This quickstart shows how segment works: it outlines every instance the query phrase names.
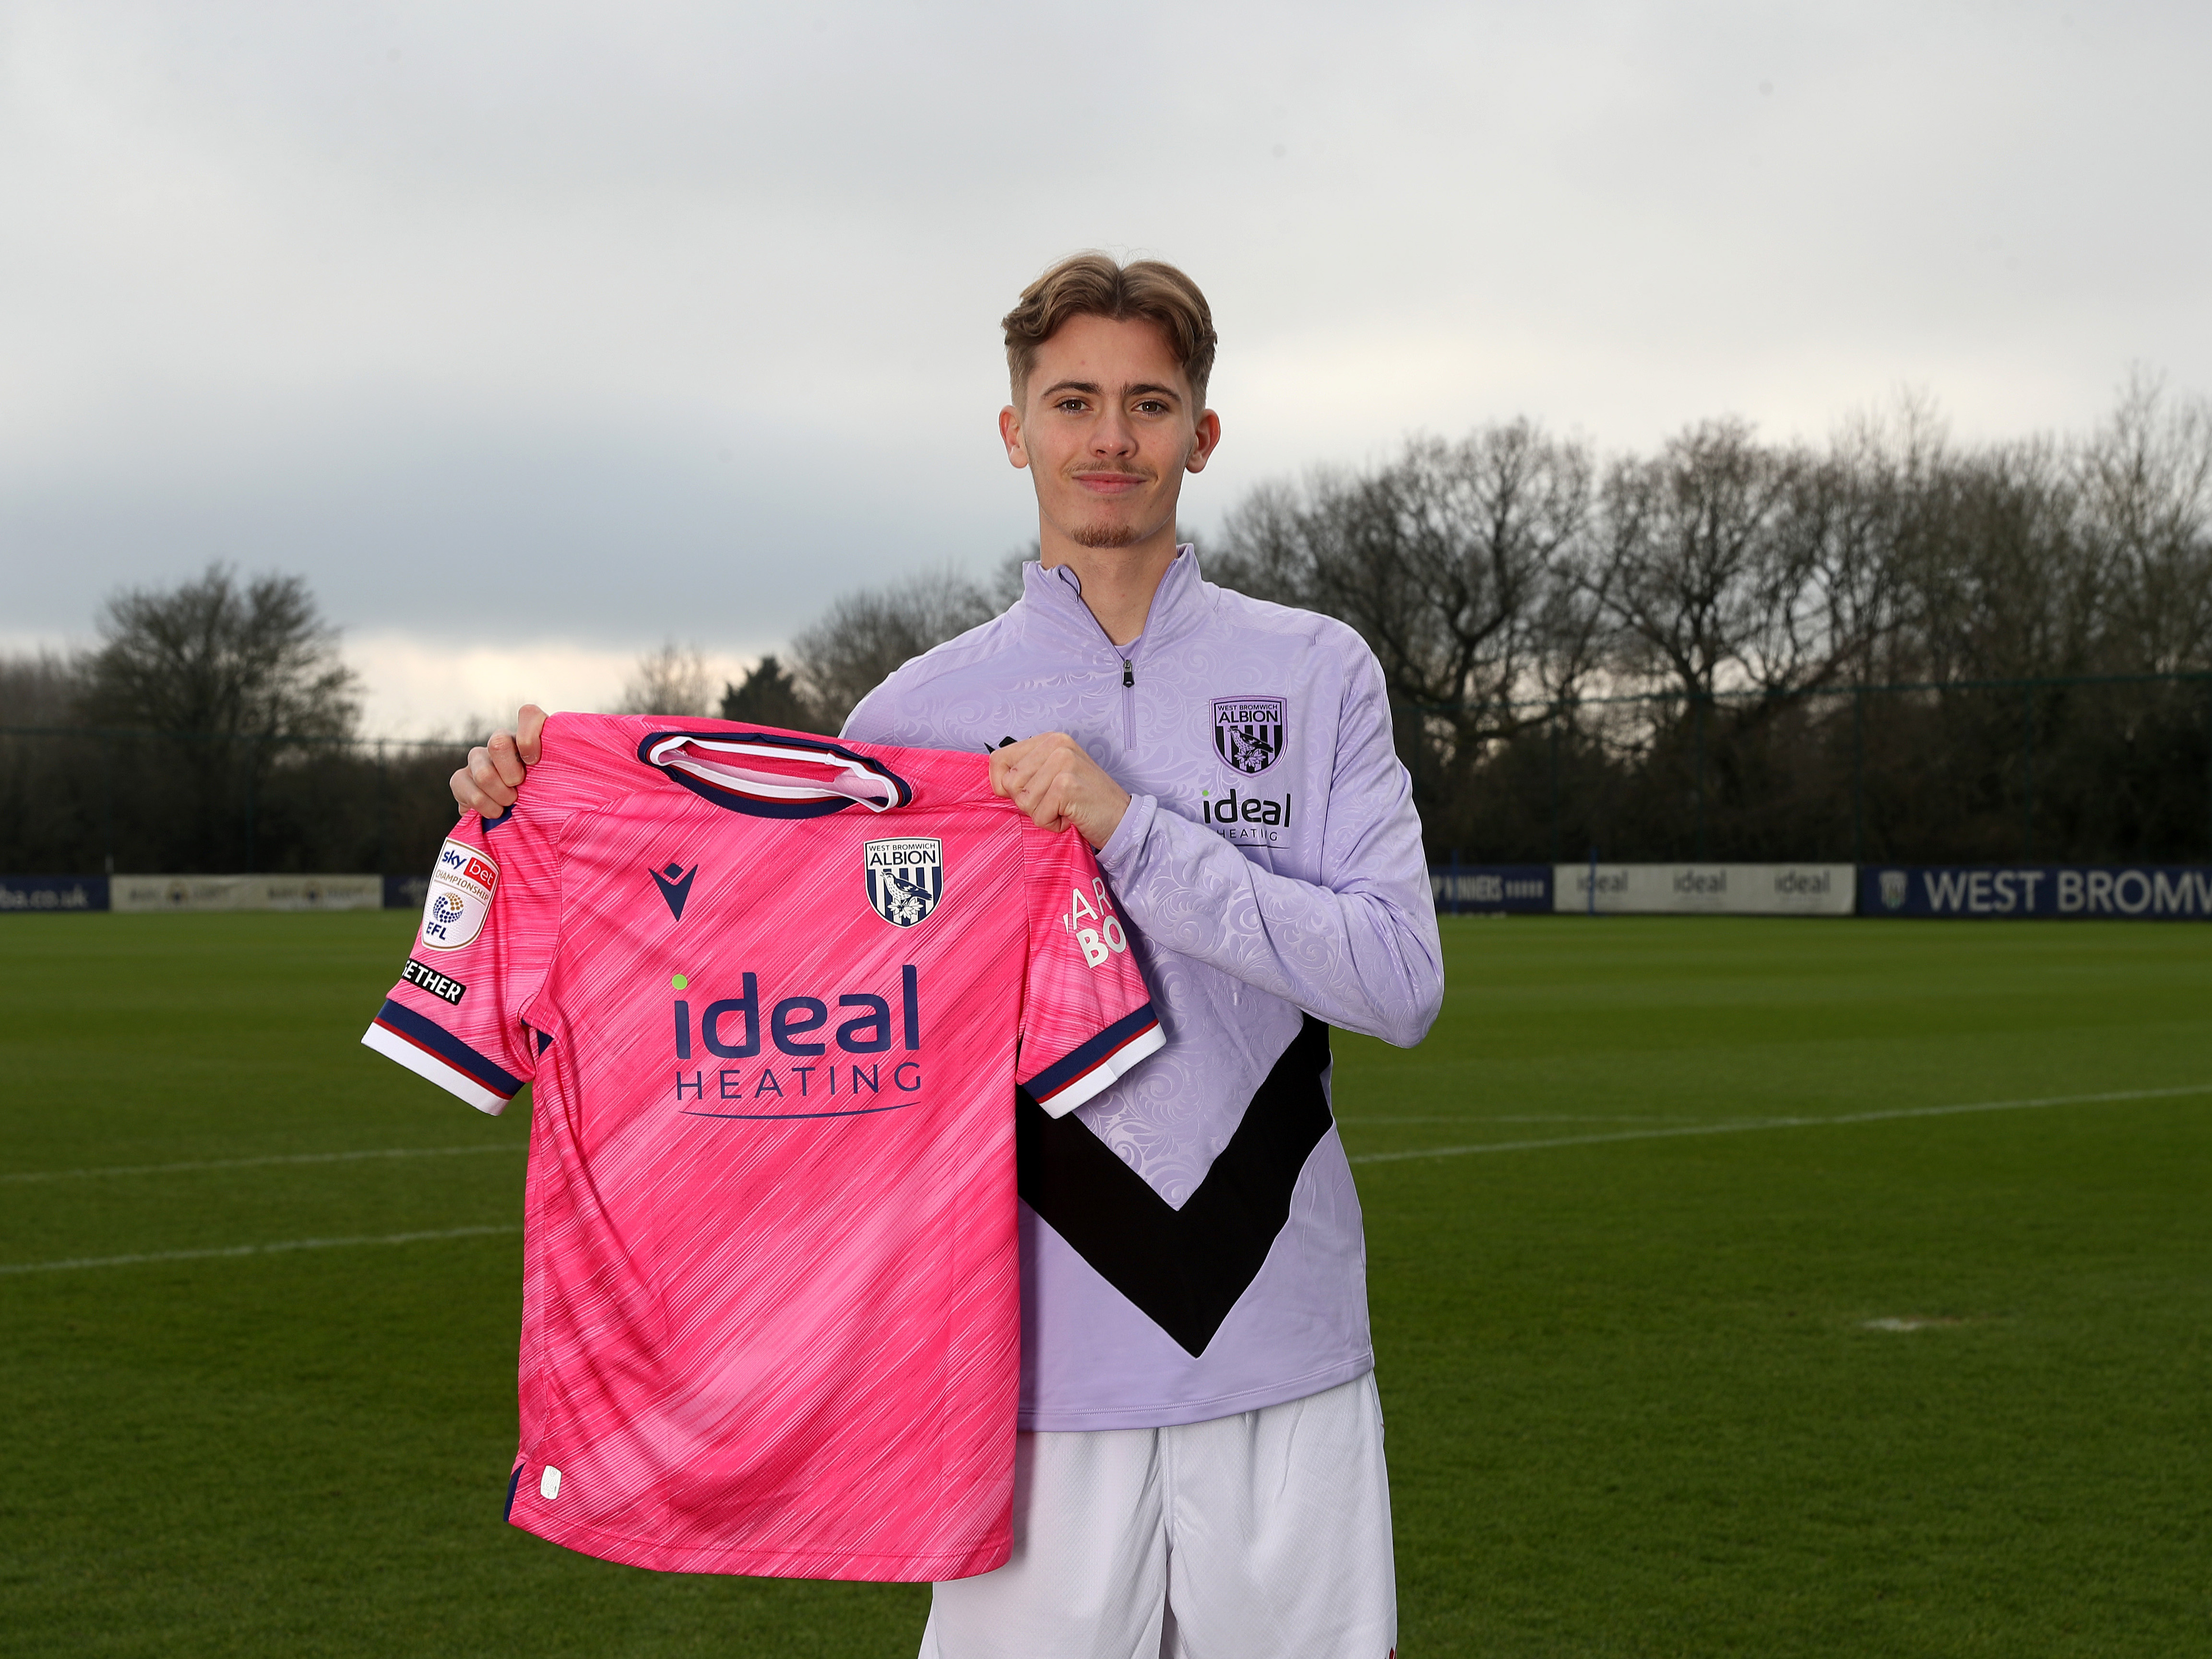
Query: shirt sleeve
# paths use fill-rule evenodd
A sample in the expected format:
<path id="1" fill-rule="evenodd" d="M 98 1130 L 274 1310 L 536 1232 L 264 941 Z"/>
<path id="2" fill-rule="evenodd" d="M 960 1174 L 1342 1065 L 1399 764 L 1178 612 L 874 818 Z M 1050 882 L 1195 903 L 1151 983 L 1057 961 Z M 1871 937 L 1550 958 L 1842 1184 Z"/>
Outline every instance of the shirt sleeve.
<path id="1" fill-rule="evenodd" d="M 1063 1115 L 1103 1090 L 1163 1045 L 1165 1040 L 1127 937 L 1090 849 L 1073 830 L 1051 835 L 1025 820 L 1023 826 L 1029 940 L 1017 1075 L 1018 1083 L 1053 1117 Z"/>
<path id="2" fill-rule="evenodd" d="M 1143 796 L 1136 797 L 1098 858 L 1146 942 L 1206 963 L 1335 1025 L 1408 1048 L 1422 1040 L 1441 1008 L 1443 978 L 1439 933 L 1409 778 L 1392 744 L 1387 696 L 1379 666 L 1364 648 L 1342 693 L 1318 882 L 1268 872 L 1218 835 Z"/>
<path id="3" fill-rule="evenodd" d="M 544 980 L 557 944 L 558 875 L 547 833 L 519 805 L 489 827 L 474 813 L 462 817 L 439 851 L 417 933 L 401 975 L 362 1039 L 364 1043 L 489 1115 L 496 1115 L 533 1074 L 544 1040 L 527 1024 L 524 1012 Z"/>

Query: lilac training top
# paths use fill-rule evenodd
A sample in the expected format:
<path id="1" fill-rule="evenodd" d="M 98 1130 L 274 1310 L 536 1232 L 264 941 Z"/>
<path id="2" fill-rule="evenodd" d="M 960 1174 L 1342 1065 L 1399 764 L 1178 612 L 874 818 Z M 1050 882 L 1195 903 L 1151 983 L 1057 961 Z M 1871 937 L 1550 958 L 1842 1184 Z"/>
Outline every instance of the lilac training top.
<path id="1" fill-rule="evenodd" d="M 1100 858 L 1152 988 L 1167 1046 L 1073 1114 L 1056 1121 L 1024 1097 L 1018 1121 L 1023 1291 L 1022 1427 L 1057 1431 L 1154 1426 L 1197 1421 L 1303 1397 L 1371 1370 L 1360 1206 L 1329 1109 L 1329 1025 L 1411 1046 L 1426 1034 L 1442 1000 L 1440 947 L 1409 778 L 1395 755 L 1382 674 L 1364 641 L 1338 621 L 1237 595 L 1201 580 L 1194 550 L 1182 549 L 1160 584 L 1140 640 L 1117 649 L 1085 605 L 1072 570 L 1027 566 L 1023 598 L 1001 617 L 905 664 L 854 710 L 845 735 L 868 742 L 977 750 L 1051 730 L 1067 732 L 1134 797 Z"/>

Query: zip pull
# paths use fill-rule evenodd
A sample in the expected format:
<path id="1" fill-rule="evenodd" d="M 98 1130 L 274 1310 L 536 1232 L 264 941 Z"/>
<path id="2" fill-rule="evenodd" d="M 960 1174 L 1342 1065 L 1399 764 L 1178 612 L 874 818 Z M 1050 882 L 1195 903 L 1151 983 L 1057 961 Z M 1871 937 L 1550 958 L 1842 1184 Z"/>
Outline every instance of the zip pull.
<path id="1" fill-rule="evenodd" d="M 1131 659 L 1124 659 L 1122 664 L 1124 673 L 1122 683 L 1125 688 L 1132 688 L 1134 684 L 1133 665 Z"/>

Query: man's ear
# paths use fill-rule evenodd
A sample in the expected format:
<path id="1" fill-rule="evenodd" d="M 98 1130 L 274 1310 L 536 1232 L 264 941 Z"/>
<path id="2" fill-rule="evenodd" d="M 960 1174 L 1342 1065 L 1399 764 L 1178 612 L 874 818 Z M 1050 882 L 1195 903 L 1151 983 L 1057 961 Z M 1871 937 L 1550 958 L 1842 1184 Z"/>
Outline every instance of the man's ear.
<path id="1" fill-rule="evenodd" d="M 1002 407 L 999 417 L 999 428 L 1011 465 L 1018 469 L 1027 468 L 1028 459 L 1022 439 L 1020 413 L 1012 404 Z"/>
<path id="2" fill-rule="evenodd" d="M 1216 412 L 1209 409 L 1202 411 L 1196 424 L 1193 445 L 1186 462 L 1186 471 L 1196 474 L 1203 470 L 1220 439 L 1220 423 Z"/>

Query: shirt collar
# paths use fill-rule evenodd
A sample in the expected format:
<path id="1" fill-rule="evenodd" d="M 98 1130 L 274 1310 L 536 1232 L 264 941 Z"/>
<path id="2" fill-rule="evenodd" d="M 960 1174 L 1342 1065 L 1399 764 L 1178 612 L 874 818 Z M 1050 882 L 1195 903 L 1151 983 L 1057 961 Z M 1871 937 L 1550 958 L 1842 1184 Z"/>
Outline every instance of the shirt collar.
<path id="1" fill-rule="evenodd" d="M 1089 650 L 1120 654 L 1082 600 L 1079 579 L 1071 566 L 1047 568 L 1033 561 L 1024 567 L 1024 603 L 1040 617 Z M 1200 579 L 1194 545 L 1181 544 L 1155 592 L 1139 641 L 1149 653 L 1194 627 L 1200 602 Z"/>

